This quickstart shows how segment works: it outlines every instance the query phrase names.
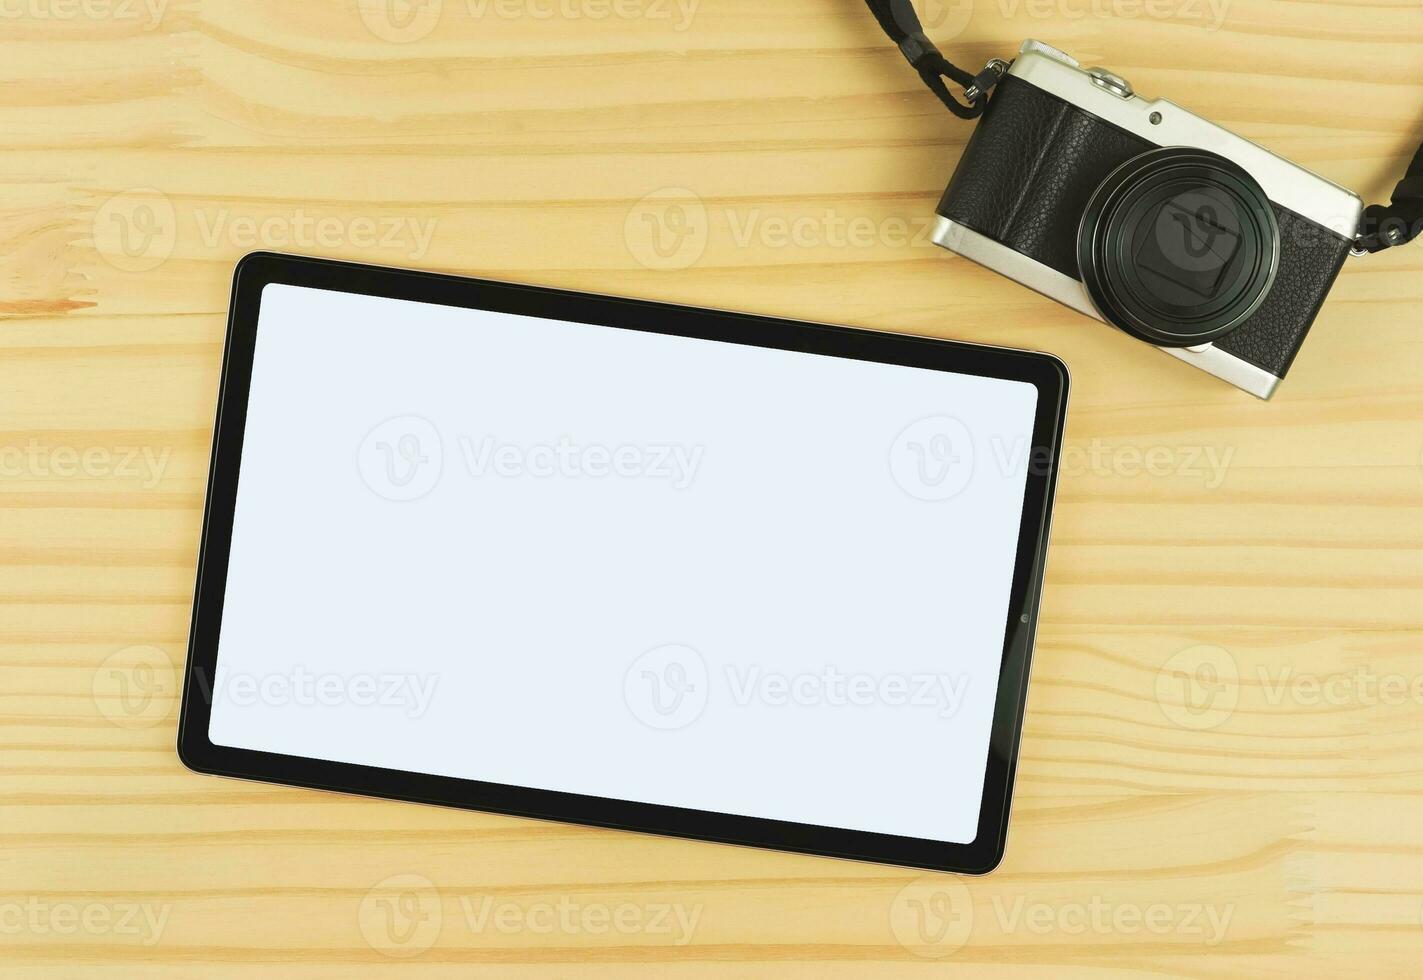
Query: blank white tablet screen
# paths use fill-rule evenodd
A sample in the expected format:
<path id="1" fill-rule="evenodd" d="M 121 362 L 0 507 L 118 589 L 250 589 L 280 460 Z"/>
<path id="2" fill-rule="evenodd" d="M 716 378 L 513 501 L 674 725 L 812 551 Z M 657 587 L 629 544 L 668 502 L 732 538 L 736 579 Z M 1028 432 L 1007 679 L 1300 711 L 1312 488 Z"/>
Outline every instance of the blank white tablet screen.
<path id="1" fill-rule="evenodd" d="M 219 746 L 956 843 L 975 839 L 1038 392 L 1028 383 L 272 284 L 263 292 L 242 453 L 209 735 Z"/>

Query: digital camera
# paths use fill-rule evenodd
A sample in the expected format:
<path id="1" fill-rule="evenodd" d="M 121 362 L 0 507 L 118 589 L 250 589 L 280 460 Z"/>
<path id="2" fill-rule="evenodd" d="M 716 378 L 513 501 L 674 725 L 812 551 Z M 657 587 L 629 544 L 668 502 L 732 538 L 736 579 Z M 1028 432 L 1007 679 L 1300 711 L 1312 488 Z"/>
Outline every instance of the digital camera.
<path id="1" fill-rule="evenodd" d="M 1029 40 L 1011 64 L 996 62 L 1000 78 L 937 209 L 933 241 L 1066 305 L 1116 327 L 1261 398 L 1269 398 L 1288 370 L 1357 237 L 1364 205 L 1357 195 L 1167 101 L 1142 98 L 1122 78 L 1101 68 L 1087 68 L 1051 46 Z"/>

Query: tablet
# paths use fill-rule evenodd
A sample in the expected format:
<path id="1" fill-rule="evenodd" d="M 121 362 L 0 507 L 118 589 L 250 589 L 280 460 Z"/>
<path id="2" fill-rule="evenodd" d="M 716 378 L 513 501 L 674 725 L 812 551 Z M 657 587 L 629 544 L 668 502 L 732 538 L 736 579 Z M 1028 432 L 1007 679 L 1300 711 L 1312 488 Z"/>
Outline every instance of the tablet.
<path id="1" fill-rule="evenodd" d="M 180 758 L 200 772 L 577 823 L 960 872 L 990 871 L 1003 853 L 1068 383 L 1062 363 L 1043 354 L 489 281 L 257 252 L 235 271 L 203 530 L 179 738 Z"/>

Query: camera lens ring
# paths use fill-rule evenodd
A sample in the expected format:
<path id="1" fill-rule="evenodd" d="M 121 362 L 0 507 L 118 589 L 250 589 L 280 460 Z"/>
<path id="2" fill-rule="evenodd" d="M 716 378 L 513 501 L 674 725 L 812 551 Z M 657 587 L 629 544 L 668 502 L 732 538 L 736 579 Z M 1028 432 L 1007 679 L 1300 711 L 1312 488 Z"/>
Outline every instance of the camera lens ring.
<path id="1" fill-rule="evenodd" d="M 1094 192 L 1080 222 L 1077 245 L 1079 275 L 1101 317 L 1138 339 L 1163 347 L 1191 347 L 1207 344 L 1237 328 L 1259 309 L 1273 285 L 1279 264 L 1280 234 L 1273 207 L 1263 190 L 1245 170 L 1221 155 L 1188 147 L 1160 147 L 1135 156 L 1111 171 Z"/>

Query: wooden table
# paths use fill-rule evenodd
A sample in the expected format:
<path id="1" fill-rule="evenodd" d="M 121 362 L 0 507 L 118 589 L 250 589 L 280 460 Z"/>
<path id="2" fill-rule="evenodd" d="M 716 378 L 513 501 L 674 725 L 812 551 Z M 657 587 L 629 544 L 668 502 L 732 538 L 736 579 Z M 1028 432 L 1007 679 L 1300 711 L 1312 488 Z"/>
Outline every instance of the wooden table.
<path id="1" fill-rule="evenodd" d="M 927 220 L 971 129 L 940 108 L 853 0 L 424 0 L 416 5 L 268 0 L 7 0 L 0 42 L 0 429 L 0 663 L 0 974 L 31 977 L 742 977 L 1220 975 L 1414 975 L 1423 945 L 1423 245 L 1351 261 L 1276 399 L 1263 403 L 930 245 Z M 240 254 L 260 246 L 1055 351 L 1075 375 L 1069 434 L 1007 860 L 996 874 L 976 880 L 367 800 L 190 775 L 174 755 L 176 668 L 183 663 L 230 272 Z M 973 66 L 1035 35 L 1129 78 L 1375 199 L 1384 199 L 1423 133 L 1423 3 L 1326 0 L 964 0 L 925 8 L 931 34 Z"/>

